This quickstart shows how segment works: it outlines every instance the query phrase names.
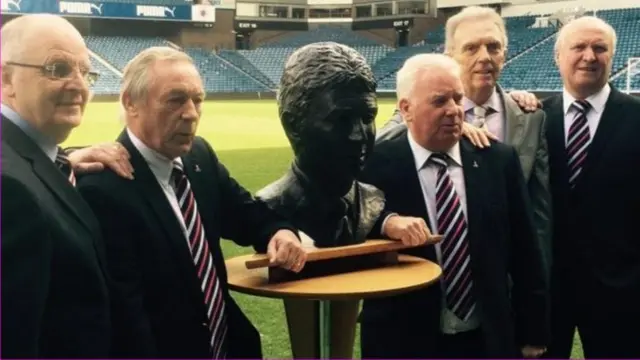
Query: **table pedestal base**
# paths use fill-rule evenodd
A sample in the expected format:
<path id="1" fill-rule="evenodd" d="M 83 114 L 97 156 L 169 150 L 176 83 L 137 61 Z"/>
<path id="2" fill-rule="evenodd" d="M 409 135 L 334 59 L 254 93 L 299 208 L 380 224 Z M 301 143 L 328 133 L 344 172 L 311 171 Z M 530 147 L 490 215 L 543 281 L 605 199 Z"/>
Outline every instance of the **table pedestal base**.
<path id="1" fill-rule="evenodd" d="M 360 300 L 325 300 L 321 301 L 298 299 L 285 299 L 284 303 L 292 350 L 293 358 L 308 358 L 325 359 L 332 358 L 345 359 L 352 358 L 355 339 L 356 325 Z"/>

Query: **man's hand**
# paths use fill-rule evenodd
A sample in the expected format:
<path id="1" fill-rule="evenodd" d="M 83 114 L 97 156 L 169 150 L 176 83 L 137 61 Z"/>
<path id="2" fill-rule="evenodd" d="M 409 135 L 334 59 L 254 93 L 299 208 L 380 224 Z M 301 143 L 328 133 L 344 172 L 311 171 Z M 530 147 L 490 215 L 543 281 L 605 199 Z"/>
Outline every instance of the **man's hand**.
<path id="1" fill-rule="evenodd" d="M 267 249 L 267 254 L 269 258 L 271 266 L 278 266 L 297 273 L 303 269 L 307 259 L 307 255 L 302 246 L 301 242 L 295 234 L 289 230 L 283 230 L 276 232 L 269 242 Z"/>
<path id="2" fill-rule="evenodd" d="M 400 240 L 404 245 L 418 246 L 426 243 L 433 244 L 438 242 L 442 239 L 442 235 L 432 235 L 431 232 L 423 218 L 401 216 L 397 215 L 391 215 L 387 220 L 384 225 L 383 233 L 393 240 Z"/>
<path id="3" fill-rule="evenodd" d="M 119 143 L 107 143 L 95 145 L 70 152 L 69 159 L 74 171 L 79 174 L 97 172 L 102 171 L 107 166 L 120 176 L 129 179 L 133 179 L 133 168 L 129 161 L 130 155 L 126 149 Z"/>
<path id="4" fill-rule="evenodd" d="M 528 346 L 524 346 L 521 350 L 524 358 L 538 358 L 543 355 L 546 351 L 546 347 L 532 346 L 526 345 Z"/>
<path id="5" fill-rule="evenodd" d="M 499 139 L 496 136 L 487 130 L 482 129 L 475 126 L 467 122 L 463 122 L 462 131 L 462 135 L 466 137 L 473 145 L 480 148 L 489 147 L 490 145 L 490 139 L 497 140 Z"/>
<path id="6" fill-rule="evenodd" d="M 534 94 L 526 91 L 518 90 L 520 91 L 513 91 L 508 94 L 518 105 L 523 111 L 528 112 L 535 112 L 538 108 L 542 108 L 542 104 L 537 98 Z"/>

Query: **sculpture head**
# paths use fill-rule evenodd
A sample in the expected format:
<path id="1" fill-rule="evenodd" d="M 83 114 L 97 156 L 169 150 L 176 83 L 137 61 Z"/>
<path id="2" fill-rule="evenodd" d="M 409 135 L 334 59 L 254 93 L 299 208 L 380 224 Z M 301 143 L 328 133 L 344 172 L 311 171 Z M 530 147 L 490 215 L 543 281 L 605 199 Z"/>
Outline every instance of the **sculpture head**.
<path id="1" fill-rule="evenodd" d="M 370 67 L 363 56 L 348 46 L 331 42 L 309 44 L 297 50 L 288 59 L 281 79 L 278 97 L 279 114 L 284 129 L 294 152 L 296 164 L 309 180 L 329 194 L 340 196 L 346 194 L 362 169 L 367 158 L 373 148 L 375 137 L 375 118 L 377 114 L 376 89 L 377 85 Z"/>

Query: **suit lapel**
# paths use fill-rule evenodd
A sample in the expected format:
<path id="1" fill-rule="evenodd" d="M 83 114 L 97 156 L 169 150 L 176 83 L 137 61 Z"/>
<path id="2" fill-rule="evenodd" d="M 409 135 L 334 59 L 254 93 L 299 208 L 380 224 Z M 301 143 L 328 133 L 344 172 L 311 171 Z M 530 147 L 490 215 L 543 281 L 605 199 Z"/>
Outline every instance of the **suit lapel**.
<path id="1" fill-rule="evenodd" d="M 167 199 L 165 194 L 146 161 L 131 141 L 125 130 L 119 136 L 118 141 L 126 148 L 130 155 L 130 160 L 132 165 L 135 170 L 135 183 L 138 190 L 158 219 L 158 226 L 164 227 L 165 238 L 169 241 L 170 245 L 173 249 L 173 254 L 177 260 L 176 262 L 183 273 L 185 278 L 195 290 L 200 289 L 196 279 L 197 278 L 187 241 L 176 215 Z"/>
<path id="2" fill-rule="evenodd" d="M 469 235 L 468 237 L 473 254 L 483 250 L 476 248 L 483 245 L 474 240 L 482 233 L 483 215 L 486 208 L 484 206 L 488 201 L 485 197 L 487 187 L 491 184 L 487 171 L 489 171 L 489 165 L 483 163 L 482 158 L 477 152 L 478 150 L 469 142 L 465 138 L 461 138 L 460 143 L 460 149 L 463 167 L 467 207 L 466 215 Z"/>
<path id="3" fill-rule="evenodd" d="M 95 220 L 91 217 L 92 212 L 90 208 L 53 162 L 26 134 L 10 121 L 2 116 L 2 122 L 3 140 L 15 149 L 17 153 L 31 163 L 35 173 L 42 182 L 61 202 L 96 239 L 98 225 Z"/>
<path id="4" fill-rule="evenodd" d="M 549 151 L 549 159 L 551 168 L 556 170 L 556 174 L 551 176 L 568 186 L 568 165 L 565 136 L 563 103 L 562 96 L 560 95 L 551 99 L 545 109 L 547 116 L 547 136 Z"/>
<path id="5" fill-rule="evenodd" d="M 513 146 L 517 149 L 520 149 L 524 140 L 524 130 L 526 125 L 525 120 L 525 115 L 515 101 L 509 96 L 504 94 L 503 90 L 498 87 L 500 96 L 503 103 L 505 111 L 505 143 Z"/>

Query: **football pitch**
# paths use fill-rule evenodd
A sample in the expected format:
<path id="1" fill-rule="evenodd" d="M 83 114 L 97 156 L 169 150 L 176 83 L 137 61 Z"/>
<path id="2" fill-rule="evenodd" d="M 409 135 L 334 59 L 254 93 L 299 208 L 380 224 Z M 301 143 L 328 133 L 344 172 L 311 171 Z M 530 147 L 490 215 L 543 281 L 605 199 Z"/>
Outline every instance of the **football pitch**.
<path id="1" fill-rule="evenodd" d="M 281 176 L 289 166 L 292 157 L 292 153 L 279 121 L 275 100 L 236 100 L 232 101 L 207 101 L 203 106 L 203 112 L 197 133 L 209 142 L 233 177 L 253 193 Z M 246 295 L 232 292 L 239 305 L 260 332 L 263 346 L 263 354 L 265 358 L 291 358 L 288 334 L 282 301 Z M 64 146 L 87 145 L 114 141 L 123 128 L 123 124 L 119 117 L 119 107 L 117 103 L 106 103 L 94 102 L 88 105 L 83 122 L 72 134 Z M 385 99 L 378 102 L 379 110 L 376 124 L 380 126 L 389 119 L 395 106 L 394 101 Z M 253 252 L 251 248 L 240 247 L 229 241 L 224 241 L 222 247 L 226 258 Z M 572 358 L 582 358 L 582 353 L 580 344 L 576 341 Z M 354 357 L 359 358 L 359 336 L 357 336 Z"/>

